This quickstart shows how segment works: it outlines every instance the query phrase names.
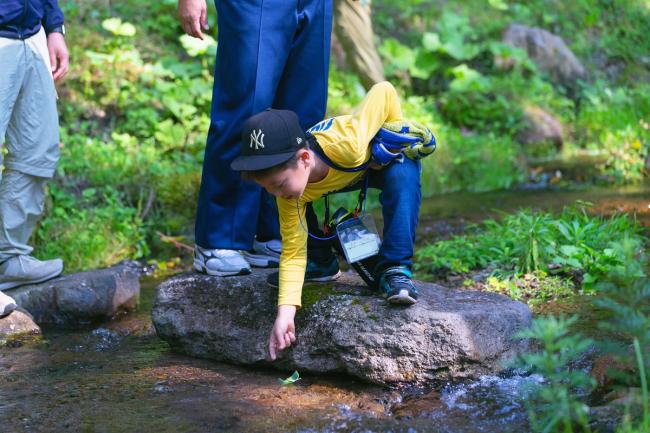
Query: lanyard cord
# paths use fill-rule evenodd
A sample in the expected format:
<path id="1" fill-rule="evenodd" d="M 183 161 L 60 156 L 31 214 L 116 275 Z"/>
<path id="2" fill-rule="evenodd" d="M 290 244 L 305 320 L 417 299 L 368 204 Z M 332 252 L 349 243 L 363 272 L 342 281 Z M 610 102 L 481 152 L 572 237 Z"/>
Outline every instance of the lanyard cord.
<path id="1" fill-rule="evenodd" d="M 325 241 L 333 239 L 337 237 L 336 233 L 331 236 L 327 237 L 319 237 L 314 235 L 310 233 L 303 223 L 302 218 L 300 214 L 299 204 L 299 200 L 297 198 L 296 201 L 296 207 L 299 220 L 302 228 L 307 234 L 307 235 L 313 239 L 319 240 L 321 241 Z"/>
<path id="2" fill-rule="evenodd" d="M 365 211 L 365 198 L 367 190 L 368 184 L 368 172 L 364 176 L 364 185 L 360 190 L 358 202 L 354 212 L 354 216 L 357 217 L 359 213 Z M 337 237 L 336 233 L 330 236 L 326 237 L 319 237 L 310 233 L 303 223 L 300 213 L 299 203 L 299 199 L 296 199 L 296 209 L 300 224 L 303 230 L 311 238 L 316 240 L 325 241 L 333 239 Z M 324 226 L 326 227 L 328 222 L 329 216 L 329 202 L 328 197 L 326 194 L 324 198 L 326 209 Z"/>

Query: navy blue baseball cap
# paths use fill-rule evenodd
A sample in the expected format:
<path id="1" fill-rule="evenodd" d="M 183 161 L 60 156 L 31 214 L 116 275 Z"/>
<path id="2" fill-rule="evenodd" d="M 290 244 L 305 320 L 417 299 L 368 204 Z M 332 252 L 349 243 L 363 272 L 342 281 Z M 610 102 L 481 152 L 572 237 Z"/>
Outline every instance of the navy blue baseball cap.
<path id="1" fill-rule="evenodd" d="M 298 117 L 294 111 L 271 109 L 270 108 L 249 118 L 245 123 L 243 128 L 241 146 L 241 153 L 231 164 L 231 168 L 236 171 L 254 171 L 266 169 L 286 162 L 301 148 L 307 143 L 307 138 L 299 123 Z"/>

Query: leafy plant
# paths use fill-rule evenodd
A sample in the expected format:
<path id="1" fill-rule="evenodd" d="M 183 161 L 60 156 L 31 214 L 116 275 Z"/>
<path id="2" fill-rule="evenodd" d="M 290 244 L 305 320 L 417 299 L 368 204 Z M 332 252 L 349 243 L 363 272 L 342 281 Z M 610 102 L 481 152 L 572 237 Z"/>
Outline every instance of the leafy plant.
<path id="1" fill-rule="evenodd" d="M 537 271 L 574 276 L 585 292 L 594 292 L 596 285 L 608 272 L 628 260 L 621 250 L 615 246 L 617 241 L 626 236 L 638 243 L 641 239 L 639 225 L 624 215 L 616 215 L 608 219 L 588 215 L 583 203 L 576 206 L 565 208 L 559 216 L 555 217 L 549 213 L 525 211 L 520 211 L 512 215 L 506 215 L 501 222 L 486 220 L 481 227 L 470 228 L 470 234 L 459 236 L 424 247 L 416 253 L 416 269 L 420 270 L 427 267 L 433 271 L 442 268 L 461 273 L 494 265 L 500 275 L 520 275 Z"/>
<path id="2" fill-rule="evenodd" d="M 619 364 L 628 367 L 619 369 L 613 373 L 621 383 L 630 386 L 642 385 L 638 382 L 640 370 L 634 368 L 638 358 L 629 349 L 636 340 L 641 346 L 642 350 L 641 357 L 646 360 L 645 370 L 650 369 L 650 279 L 646 275 L 641 264 L 647 263 L 640 243 L 637 239 L 623 238 L 620 242 L 615 244 L 614 248 L 623 259 L 620 263 L 610 268 L 601 282 L 597 286 L 597 290 L 602 295 L 594 300 L 595 305 L 605 310 L 609 314 L 598 326 L 610 335 L 614 335 L 617 339 L 607 339 L 602 344 L 603 350 L 614 358 Z"/>
<path id="3" fill-rule="evenodd" d="M 578 396 L 588 393 L 595 385 L 594 379 L 580 369 L 569 370 L 569 363 L 575 360 L 594 343 L 579 334 L 571 334 L 571 327 L 577 319 L 575 316 L 567 318 L 550 316 L 536 318 L 529 329 L 519 333 L 519 337 L 535 340 L 540 346 L 539 352 L 529 352 L 519 356 L 517 365 L 526 369 L 530 368 L 544 377 L 544 385 L 532 389 L 527 403 L 531 427 L 537 432 L 589 432 L 588 408 Z"/>

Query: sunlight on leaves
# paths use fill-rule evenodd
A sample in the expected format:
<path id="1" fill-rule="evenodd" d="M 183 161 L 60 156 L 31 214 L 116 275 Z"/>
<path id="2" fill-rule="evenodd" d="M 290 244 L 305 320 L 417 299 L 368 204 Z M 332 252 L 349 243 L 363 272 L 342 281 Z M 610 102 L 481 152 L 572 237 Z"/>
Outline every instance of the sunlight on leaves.
<path id="1" fill-rule="evenodd" d="M 127 22 L 122 22 L 121 18 L 108 18 L 101 23 L 103 28 L 117 36 L 133 37 L 136 33 L 136 28 L 132 24 Z"/>

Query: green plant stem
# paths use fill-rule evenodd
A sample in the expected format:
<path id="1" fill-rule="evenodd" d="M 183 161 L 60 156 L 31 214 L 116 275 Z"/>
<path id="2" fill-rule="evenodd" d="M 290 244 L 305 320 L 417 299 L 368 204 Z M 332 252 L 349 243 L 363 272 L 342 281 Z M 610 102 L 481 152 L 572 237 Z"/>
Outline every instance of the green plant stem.
<path id="1" fill-rule="evenodd" d="M 636 337 L 634 343 L 635 352 L 638 365 L 640 378 L 641 382 L 642 396 L 643 418 L 643 431 L 645 432 L 650 431 L 650 421 L 648 393 L 648 388 L 645 370 L 645 366 L 643 358 L 639 341 Z"/>

